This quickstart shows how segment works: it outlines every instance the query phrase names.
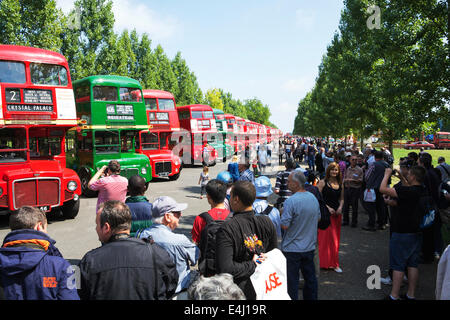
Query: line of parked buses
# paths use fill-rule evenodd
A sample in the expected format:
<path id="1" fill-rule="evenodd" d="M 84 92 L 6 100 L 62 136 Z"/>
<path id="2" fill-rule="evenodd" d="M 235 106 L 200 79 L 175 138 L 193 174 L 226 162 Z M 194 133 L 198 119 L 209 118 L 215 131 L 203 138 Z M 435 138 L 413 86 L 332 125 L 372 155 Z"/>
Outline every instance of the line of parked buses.
<path id="1" fill-rule="evenodd" d="M 143 90 L 139 82 L 127 77 L 108 75 L 91 76 L 71 82 L 68 64 L 64 56 L 58 53 L 38 48 L 10 45 L 0 45 L 0 211 L 12 212 L 25 205 L 37 207 L 46 212 L 58 208 L 66 218 L 73 218 L 78 214 L 81 194 L 95 196 L 87 187 L 88 182 L 98 169 L 114 158 L 120 162 L 123 176 L 128 177 L 139 174 L 148 182 L 157 177 L 163 177 L 173 180 L 178 179 L 183 165 L 182 159 L 189 159 L 197 163 L 215 164 L 217 160 L 226 160 L 236 153 L 264 139 L 269 143 L 282 135 L 280 130 L 262 125 L 204 105 L 177 106 L 173 95 L 169 92 L 157 90 Z M 178 151 L 177 146 L 182 140 L 185 146 Z"/>

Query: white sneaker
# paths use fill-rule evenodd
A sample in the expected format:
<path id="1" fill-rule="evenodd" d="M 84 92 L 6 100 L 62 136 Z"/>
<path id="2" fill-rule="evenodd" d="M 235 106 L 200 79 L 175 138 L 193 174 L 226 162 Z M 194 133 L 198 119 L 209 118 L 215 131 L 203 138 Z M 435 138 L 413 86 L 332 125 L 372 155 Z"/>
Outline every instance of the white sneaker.
<path id="1" fill-rule="evenodd" d="M 380 278 L 380 282 L 386 285 L 392 285 L 392 280 L 389 275 L 385 278 Z"/>
<path id="2" fill-rule="evenodd" d="M 338 273 L 342 273 L 344 271 L 339 267 L 335 268 L 334 271 Z"/>

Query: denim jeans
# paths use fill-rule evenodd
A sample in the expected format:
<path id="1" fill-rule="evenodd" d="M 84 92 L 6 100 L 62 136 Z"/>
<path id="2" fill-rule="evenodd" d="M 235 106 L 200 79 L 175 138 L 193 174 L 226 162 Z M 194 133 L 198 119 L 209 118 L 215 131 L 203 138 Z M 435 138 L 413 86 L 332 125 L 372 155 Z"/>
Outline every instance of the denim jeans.
<path id="1" fill-rule="evenodd" d="M 314 261 L 314 250 L 302 253 L 298 252 L 283 252 L 287 261 L 287 277 L 288 293 L 292 300 L 298 300 L 299 280 L 299 270 L 301 270 L 304 279 L 303 298 L 305 300 L 317 300 L 318 294 L 318 282 L 316 277 Z"/>
<path id="2" fill-rule="evenodd" d="M 308 156 L 308 165 L 310 170 L 314 171 L 315 169 L 315 157 L 313 156 Z"/>

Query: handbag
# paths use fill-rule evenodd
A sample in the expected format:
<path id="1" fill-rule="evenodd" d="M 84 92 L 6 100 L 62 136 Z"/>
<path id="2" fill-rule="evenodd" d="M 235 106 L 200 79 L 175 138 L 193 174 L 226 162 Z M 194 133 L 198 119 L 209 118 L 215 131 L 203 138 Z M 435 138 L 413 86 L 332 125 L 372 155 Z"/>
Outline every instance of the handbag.
<path id="1" fill-rule="evenodd" d="M 278 249 L 274 249 L 266 253 L 266 259 L 256 267 L 255 271 L 250 278 L 256 293 L 257 300 L 291 300 L 291 299 L 287 291 L 287 278 L 286 259 L 282 252 Z"/>
<path id="2" fill-rule="evenodd" d="M 365 189 L 364 194 L 364 201 L 367 202 L 375 202 L 376 200 L 376 194 L 374 189 Z"/>

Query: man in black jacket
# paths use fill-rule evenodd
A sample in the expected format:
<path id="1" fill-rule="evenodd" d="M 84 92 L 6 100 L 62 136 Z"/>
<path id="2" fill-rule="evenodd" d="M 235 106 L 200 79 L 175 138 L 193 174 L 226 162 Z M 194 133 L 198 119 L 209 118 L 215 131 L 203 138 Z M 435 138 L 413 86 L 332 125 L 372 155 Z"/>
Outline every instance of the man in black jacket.
<path id="1" fill-rule="evenodd" d="M 230 273 L 233 277 L 235 282 L 243 291 L 248 300 L 256 300 L 256 293 L 251 282 L 250 277 L 254 272 L 258 262 L 257 260 L 264 260 L 264 253 L 268 252 L 277 247 L 277 236 L 276 229 L 268 216 L 255 216 L 252 207 L 256 197 L 256 191 L 254 185 L 248 181 L 238 181 L 233 186 L 231 192 L 230 204 L 234 213 L 232 218 L 223 224 L 216 235 L 216 267 L 217 273 Z"/>
<path id="2" fill-rule="evenodd" d="M 131 225 L 131 214 L 127 205 L 119 201 L 108 201 L 99 207 L 96 218 L 96 230 L 102 246 L 87 253 L 79 264 L 81 275 L 81 287 L 79 291 L 81 299 L 92 300 L 167 300 L 174 294 L 178 280 L 178 274 L 174 263 L 167 252 L 150 240 L 146 241 L 129 237 Z"/>

